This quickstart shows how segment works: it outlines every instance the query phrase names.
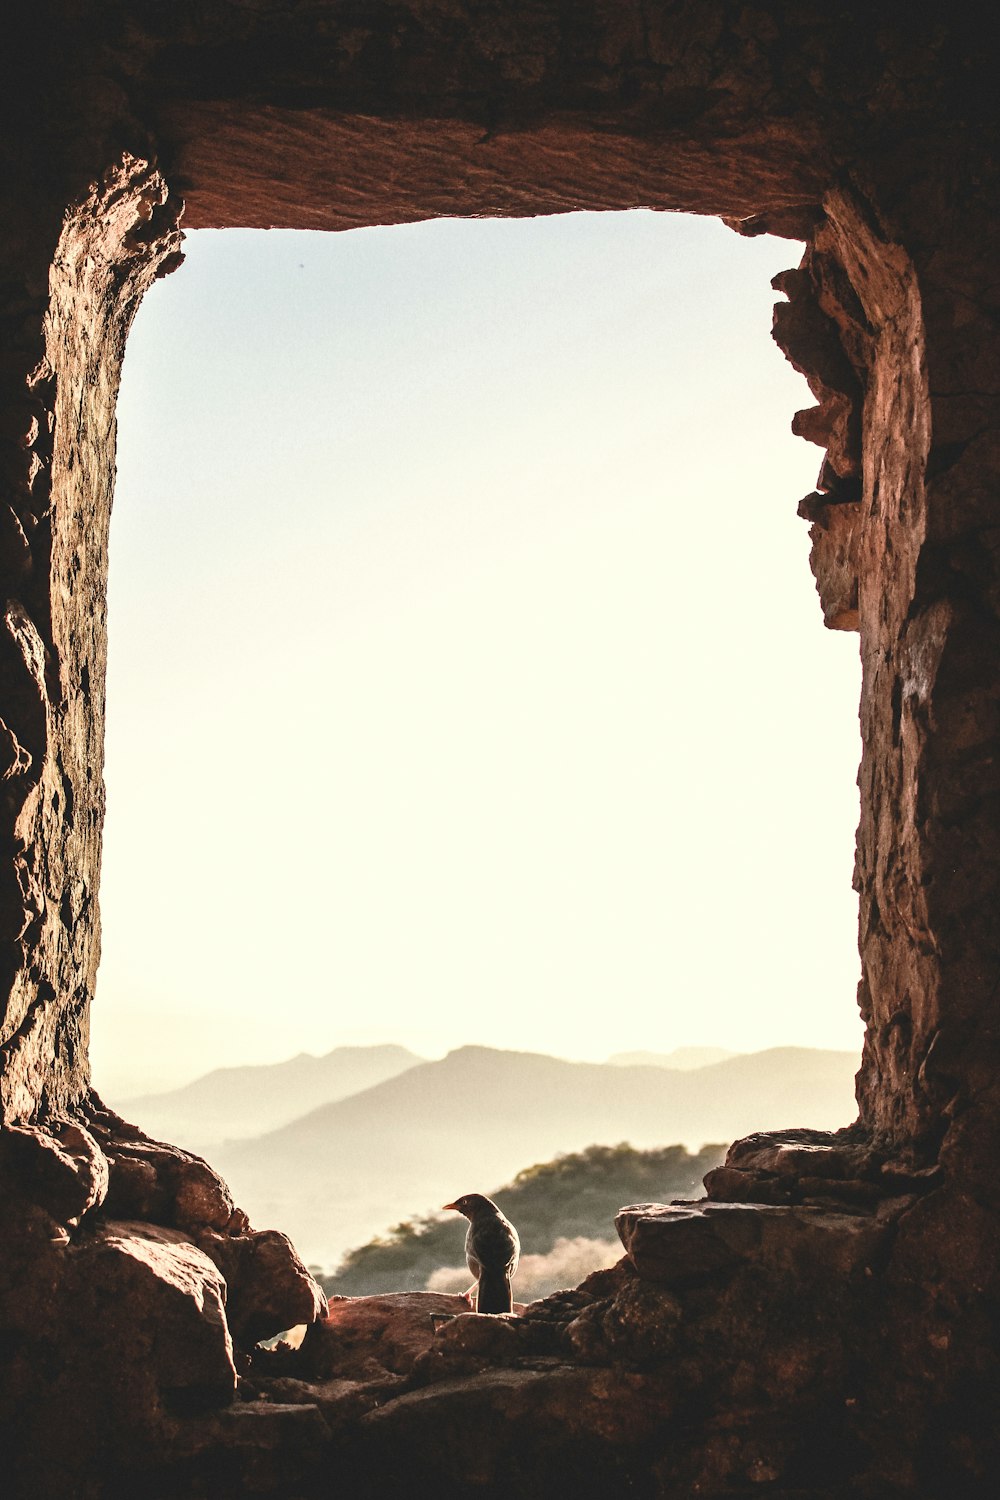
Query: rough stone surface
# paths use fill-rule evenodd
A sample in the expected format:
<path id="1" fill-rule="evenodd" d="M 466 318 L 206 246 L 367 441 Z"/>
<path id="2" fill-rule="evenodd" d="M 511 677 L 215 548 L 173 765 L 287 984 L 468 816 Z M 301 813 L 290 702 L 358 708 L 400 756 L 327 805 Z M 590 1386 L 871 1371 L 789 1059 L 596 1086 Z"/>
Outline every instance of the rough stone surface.
<path id="1" fill-rule="evenodd" d="M 639 1276 L 672 1289 L 719 1280 L 749 1262 L 795 1279 L 801 1264 L 826 1264 L 832 1277 L 843 1279 L 868 1272 L 881 1255 L 888 1228 L 871 1218 L 827 1212 L 810 1206 L 788 1207 L 740 1202 L 702 1202 L 689 1204 L 639 1205 L 621 1209 L 615 1223 L 627 1253 Z"/>
<path id="2" fill-rule="evenodd" d="M 0 1232 L 0 1430 L 18 1433 L 13 1493 L 76 1495 L 83 1473 L 96 1465 L 113 1495 L 127 1472 L 176 1463 L 188 1440 L 181 1431 L 194 1417 L 234 1399 L 237 1376 L 233 1352 L 322 1313 L 326 1301 L 285 1236 L 277 1232 L 254 1233 L 213 1169 L 189 1153 L 148 1140 L 94 1103 L 88 1113 L 89 1128 L 66 1120 L 0 1130 L 0 1170 L 6 1195 Z M 60 1413 L 58 1438 L 51 1437 L 52 1412 Z M 255 1446 L 233 1440 L 244 1457 Z"/>
<path id="3" fill-rule="evenodd" d="M 638 1272 L 629 1259 L 509 1318 L 483 1318 L 461 1311 L 461 1300 L 415 1295 L 334 1301 L 330 1319 L 315 1326 L 300 1350 L 260 1355 L 247 1387 L 256 1394 L 267 1386 L 276 1400 L 317 1405 L 328 1426 L 342 1481 L 358 1496 L 381 1496 L 417 1482 L 432 1494 L 542 1497 L 554 1494 L 739 1494 L 765 1483 L 777 1494 L 843 1494 L 867 1439 L 865 1428 L 876 1387 L 869 1367 L 882 1335 L 878 1306 L 885 1293 L 888 1242 L 898 1231 L 898 1215 L 885 1218 L 713 1206 L 699 1217 L 722 1226 L 728 1258 L 725 1274 L 685 1275 L 669 1287 Z M 624 1211 L 630 1242 L 639 1227 L 693 1222 L 687 1206 Z"/>
<path id="4" fill-rule="evenodd" d="M 155 1222 L 195 1229 L 224 1229 L 234 1214 L 233 1201 L 225 1184 L 206 1163 L 186 1151 L 139 1139 L 111 1139 L 107 1145 L 112 1168 L 109 1191 L 111 1211 L 151 1218 Z"/>
<path id="5" fill-rule="evenodd" d="M 327 1311 L 326 1297 L 305 1267 L 287 1236 L 275 1230 L 234 1234 L 221 1234 L 206 1228 L 195 1232 L 196 1242 L 224 1273 L 228 1290 L 227 1317 L 234 1341 L 239 1347 L 248 1348 L 299 1325 L 313 1323 Z"/>
<path id="6" fill-rule="evenodd" d="M 136 1368 L 155 1371 L 163 1401 L 200 1400 L 210 1406 L 232 1398 L 237 1381 L 225 1314 L 226 1284 L 214 1264 L 179 1232 L 148 1225 L 108 1222 L 74 1247 L 73 1317 L 93 1297 L 101 1309 L 102 1335 L 109 1347 L 129 1351 L 120 1362 L 119 1384 L 134 1380 Z M 121 1294 L 105 1306 L 105 1288 L 116 1287 Z"/>
<path id="7" fill-rule="evenodd" d="M 108 1161 L 91 1133 L 78 1122 L 52 1123 L 48 1130 L 30 1126 L 13 1127 L 0 1133 L 0 1158 L 12 1188 L 32 1197 L 60 1223 L 77 1223 L 89 1211 L 102 1205 L 107 1197 L 110 1171 Z"/>
<path id="8" fill-rule="evenodd" d="M 402 0 L 360 7 L 341 0 L 209 0 L 197 6 L 37 0 L 5 17 L 0 140 L 0 576 L 0 1193 L 0 1463 L 13 1494 L 63 1496 L 385 1493 L 404 1484 L 438 1494 L 574 1494 L 989 1495 L 1000 1481 L 995 1332 L 1000 1304 L 1000 816 L 1000 342 L 997 130 L 991 5 L 827 8 L 786 0 L 582 0 Z M 329 229 L 446 214 L 522 213 L 639 206 L 720 214 L 743 235 L 774 231 L 803 241 L 801 261 L 778 280 L 774 334 L 815 394 L 794 429 L 824 450 L 815 491 L 804 503 L 825 620 L 859 632 L 863 671 L 857 860 L 865 1037 L 855 1128 L 829 1140 L 790 1134 L 738 1144 L 708 1185 L 710 1204 L 624 1218 L 632 1260 L 511 1320 L 453 1319 L 383 1392 L 355 1375 L 310 1377 L 306 1352 L 257 1362 L 231 1407 L 208 1415 L 193 1408 L 230 1399 L 232 1379 L 218 1268 L 233 1279 L 232 1314 L 244 1338 L 319 1303 L 281 1237 L 258 1240 L 209 1165 L 116 1122 L 88 1090 L 88 1021 L 98 957 L 107 528 L 114 471 L 114 408 L 124 341 L 143 290 L 180 262 L 182 197 L 189 225 L 280 224 Z"/>
<path id="9" fill-rule="evenodd" d="M 379 1379 L 411 1373 L 417 1360 L 430 1350 L 445 1323 L 460 1316 L 473 1317 L 478 1324 L 487 1320 L 471 1313 L 470 1303 L 463 1297 L 425 1292 L 414 1292 L 362 1298 L 334 1297 L 325 1317 L 310 1328 L 302 1347 L 301 1361 L 316 1378 Z"/>
<path id="10" fill-rule="evenodd" d="M 4 1370 L 0 1388 L 0 1422 L 5 1434 L 5 1486 L 14 1494 L 78 1494 L 82 1474 L 95 1467 L 110 1481 L 118 1465 L 164 1446 L 178 1417 L 216 1408 L 234 1399 L 237 1378 L 224 1310 L 225 1284 L 213 1263 L 178 1232 L 147 1225 L 106 1221 L 74 1237 L 45 1234 L 43 1226 L 17 1237 L 0 1231 L 0 1303 L 3 1309 Z"/>
<path id="11" fill-rule="evenodd" d="M 812 524 L 809 535 L 812 544 L 810 562 L 820 597 L 825 623 L 829 629 L 859 630 L 858 570 L 858 544 L 860 531 L 861 507 L 859 502 L 829 503 L 825 494 L 815 493 L 800 501 L 797 513 Z"/>

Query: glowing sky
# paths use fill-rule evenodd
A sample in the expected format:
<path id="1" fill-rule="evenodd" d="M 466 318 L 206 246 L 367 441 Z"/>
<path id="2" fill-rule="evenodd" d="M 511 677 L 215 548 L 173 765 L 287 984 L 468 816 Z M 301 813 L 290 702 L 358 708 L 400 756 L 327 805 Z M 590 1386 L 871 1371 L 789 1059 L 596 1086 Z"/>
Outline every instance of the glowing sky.
<path id="1" fill-rule="evenodd" d="M 429 1056 L 471 1042 L 599 1059 L 616 1050 L 713 1043 L 747 1050 L 781 1044 L 858 1047 L 856 903 L 851 887 L 858 751 L 858 638 L 824 632 L 795 503 L 813 487 L 821 452 L 789 435 L 790 415 L 812 398 L 769 339 L 772 274 L 799 259 L 795 242 L 740 239 L 715 221 L 638 212 L 519 221 L 445 221 L 336 235 L 200 231 L 187 239 L 188 262 L 144 299 L 129 343 L 119 416 L 119 471 L 112 536 L 103 955 L 92 1025 L 96 1083 L 115 1095 L 181 1081 L 224 1063 L 266 1061 L 349 1042 L 398 1040 Z"/>

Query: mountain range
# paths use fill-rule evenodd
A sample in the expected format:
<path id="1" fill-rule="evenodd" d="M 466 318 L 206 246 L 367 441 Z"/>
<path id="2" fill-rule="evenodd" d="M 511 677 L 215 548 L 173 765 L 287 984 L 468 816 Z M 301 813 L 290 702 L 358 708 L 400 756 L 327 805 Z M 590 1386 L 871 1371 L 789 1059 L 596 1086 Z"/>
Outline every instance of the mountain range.
<path id="1" fill-rule="evenodd" d="M 113 1107 L 127 1119 L 135 1121 L 148 1134 L 209 1156 L 222 1142 L 249 1137 L 275 1129 L 316 1108 L 379 1084 L 424 1060 L 400 1045 L 363 1047 L 340 1047 L 320 1057 L 302 1053 L 281 1063 L 216 1069 L 178 1089 L 114 1102 Z"/>
<path id="2" fill-rule="evenodd" d="M 665 1054 L 649 1051 L 618 1052 L 607 1059 L 610 1064 L 618 1066 L 649 1065 L 684 1071 L 707 1066 L 726 1060 L 736 1055 L 730 1050 L 718 1047 L 682 1047 Z"/>
<path id="3" fill-rule="evenodd" d="M 330 1267 L 348 1250 L 404 1218 L 431 1210 L 465 1192 L 484 1190 L 536 1163 L 595 1144 L 627 1142 L 641 1148 L 680 1143 L 696 1149 L 707 1142 L 727 1142 L 752 1130 L 797 1125 L 834 1129 L 854 1120 L 853 1076 L 858 1063 L 856 1054 L 789 1047 L 733 1056 L 707 1066 L 682 1070 L 653 1065 L 575 1063 L 543 1055 L 470 1046 L 455 1050 L 439 1061 L 420 1061 L 358 1092 L 325 1103 L 271 1130 L 215 1148 L 210 1155 L 257 1226 L 284 1228 L 308 1261 Z M 131 1115 L 147 1131 L 153 1117 L 135 1103 Z"/>

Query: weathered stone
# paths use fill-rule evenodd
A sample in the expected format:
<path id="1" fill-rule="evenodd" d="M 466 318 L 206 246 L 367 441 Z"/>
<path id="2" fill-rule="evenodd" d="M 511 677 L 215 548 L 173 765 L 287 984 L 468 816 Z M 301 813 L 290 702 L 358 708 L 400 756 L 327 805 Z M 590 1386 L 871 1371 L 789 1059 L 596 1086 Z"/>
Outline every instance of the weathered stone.
<path id="1" fill-rule="evenodd" d="M 630 1260 L 641 1275 L 666 1285 L 682 1286 L 731 1270 L 759 1250 L 761 1235 L 761 1217 L 755 1207 L 731 1205 L 712 1205 L 720 1208 L 719 1216 L 709 1214 L 708 1209 L 691 1204 L 669 1206 L 645 1204 L 625 1207 L 616 1216 L 615 1225 Z"/>
<path id="2" fill-rule="evenodd" d="M 808 1201 L 813 1197 L 823 1197 L 826 1201 L 854 1204 L 860 1206 L 873 1206 L 881 1202 L 884 1196 L 884 1190 L 879 1184 L 860 1179 L 832 1179 L 819 1176 L 813 1177 L 803 1175 L 796 1181 L 796 1190 L 800 1201 Z"/>
<path id="3" fill-rule="evenodd" d="M 27 460 L 23 486 L 8 496 L 29 548 L 5 586 L 0 648 L 1 715 L 24 753 L 18 775 L 6 783 L 4 814 L 11 854 L 0 882 L 0 1015 L 0 1119 L 7 1123 L 30 1123 L 40 1110 L 59 1116 L 84 1112 L 89 1082 L 87 1059 L 88 1012 L 99 958 L 97 899 L 104 797 L 102 779 L 106 610 L 92 583 L 107 567 L 107 532 L 114 475 L 114 409 L 125 337 L 139 299 L 165 257 L 177 248 L 179 200 L 170 201 L 159 174 L 118 146 L 102 163 L 71 164 L 90 128 L 75 124 L 76 110 L 96 111 L 106 126 L 117 91 L 99 86 L 69 92 L 61 145 L 42 145 L 42 179 L 65 201 L 61 211 L 22 181 L 29 157 L 21 156 L 7 183 L 22 207 L 5 206 L 3 254 L 46 259 L 52 272 L 30 271 L 31 290 L 0 306 L 5 348 L 16 357 L 0 390 L 0 408 L 10 404 L 34 417 L 10 445 Z M 59 92 L 67 81 L 60 70 L 48 80 Z M 49 41 L 66 23 L 53 18 Z"/>
<path id="4" fill-rule="evenodd" d="M 470 1304 L 464 1297 L 424 1292 L 413 1292 L 365 1298 L 331 1298 L 326 1316 L 309 1328 L 302 1349 L 302 1368 L 316 1378 L 326 1380 L 333 1378 L 365 1380 L 410 1373 L 419 1357 L 429 1352 L 435 1339 L 438 1323 L 471 1313 Z"/>
<path id="5" fill-rule="evenodd" d="M 37 1234 L 23 1234 L 31 1214 L 18 1214 L 16 1227 L 0 1219 L 0 1342 L 0 1426 L 5 1438 L 2 1462 L 6 1494 L 75 1497 L 83 1492 L 84 1480 L 110 1495 L 131 1492 L 118 1486 L 120 1466 L 140 1463 L 151 1469 L 170 1440 L 174 1421 L 233 1400 L 237 1376 L 224 1311 L 225 1283 L 209 1260 L 177 1232 L 142 1224 L 98 1223 L 91 1213 L 72 1237 L 46 1238 L 43 1212 L 37 1209 Z"/>
<path id="6" fill-rule="evenodd" d="M 179 1148 L 145 1139 L 130 1126 L 104 1135 L 106 1153 L 111 1163 L 108 1197 L 108 1212 L 119 1217 L 132 1215 L 173 1227 L 192 1230 L 227 1230 L 235 1211 L 231 1193 L 221 1177 L 202 1159 Z"/>
<path id="7" fill-rule="evenodd" d="M 24 1194 L 39 1203 L 58 1221 L 65 1224 L 75 1223 L 92 1209 L 101 1205 L 107 1195 L 109 1176 L 108 1163 L 93 1136 L 80 1124 L 67 1121 L 48 1127 L 14 1127 L 0 1132 L 0 1163 Z"/>
<path id="8" fill-rule="evenodd" d="M 791 1202 L 791 1182 L 783 1181 L 772 1174 L 724 1166 L 708 1172 L 704 1180 L 706 1195 L 711 1201 L 774 1204 Z"/>
<path id="9" fill-rule="evenodd" d="M 159 1400 L 166 1404 L 215 1405 L 232 1398 L 237 1384 L 232 1347 L 225 1315 L 226 1285 L 214 1263 L 180 1233 L 151 1225 L 108 1222 L 72 1250 L 73 1319 L 87 1327 L 90 1309 L 100 1309 L 99 1330 L 95 1327 L 104 1355 L 92 1351 L 96 1368 L 100 1358 L 101 1378 L 122 1385 L 135 1379 L 138 1364 L 144 1365 L 143 1385 L 154 1380 Z"/>
<path id="10" fill-rule="evenodd" d="M 805 1128 L 780 1131 L 758 1132 L 733 1143 L 727 1154 L 725 1166 L 743 1171 L 794 1177 L 804 1172 L 828 1178 L 860 1177 L 878 1180 L 884 1158 L 867 1140 L 859 1140 L 855 1129 L 834 1133 Z"/>
<path id="11" fill-rule="evenodd" d="M 780 1177 L 798 1177 L 804 1173 L 836 1179 L 844 1176 L 844 1165 L 842 1157 L 833 1146 L 790 1143 L 778 1137 L 771 1146 L 758 1149 L 749 1160 L 745 1155 L 741 1160 L 748 1165 L 752 1160 L 753 1170 L 771 1172 Z"/>
<path id="12" fill-rule="evenodd" d="M 679 1325 L 683 1316 L 682 1304 L 659 1287 L 654 1288 L 637 1279 L 623 1279 L 611 1299 L 595 1299 L 565 1326 L 564 1338 L 576 1356 L 584 1362 L 600 1364 L 618 1360 L 633 1368 L 654 1367 L 670 1359 L 677 1350 Z"/>
<path id="13" fill-rule="evenodd" d="M 279 1399 L 239 1400 L 221 1412 L 179 1424 L 167 1458 L 157 1476 L 165 1494 L 187 1497 L 199 1472 L 210 1472 L 212 1496 L 296 1495 L 315 1485 L 315 1476 L 328 1465 L 329 1429 L 315 1402 L 282 1403 Z M 149 1466 L 139 1466 L 122 1475 L 122 1494 L 139 1494 L 149 1482 Z"/>
<path id="14" fill-rule="evenodd" d="M 856 502 L 826 503 L 826 497 L 813 494 L 799 503 L 798 514 L 812 523 L 809 534 L 811 543 L 810 566 L 815 578 L 826 626 L 832 629 L 857 631 L 860 627 L 858 584 L 858 545 L 861 527 L 861 505 Z"/>
<path id="15" fill-rule="evenodd" d="M 570 1493 L 584 1498 L 634 1491 L 638 1479 L 637 1454 L 670 1414 L 662 1392 L 638 1375 L 622 1370 L 586 1370 L 555 1362 L 539 1368 L 497 1369 L 410 1391 L 368 1412 L 357 1425 L 352 1442 L 345 1444 L 346 1474 L 352 1495 L 376 1498 L 412 1486 L 415 1471 L 425 1493 L 444 1496 L 516 1494 L 528 1500 Z"/>
<path id="16" fill-rule="evenodd" d="M 833 1275 L 849 1276 L 869 1267 L 878 1259 L 885 1239 L 885 1228 L 871 1219 L 803 1207 L 787 1207 L 745 1203 L 704 1203 L 631 1206 L 620 1210 L 615 1222 L 627 1254 L 640 1276 L 666 1286 L 680 1288 L 724 1276 L 751 1260 L 772 1271 L 781 1270 L 794 1274 L 804 1260 L 823 1265 Z"/>
<path id="17" fill-rule="evenodd" d="M 234 1342 L 242 1349 L 302 1324 L 312 1324 L 327 1312 L 326 1297 L 302 1262 L 287 1236 L 277 1231 L 263 1231 L 230 1236 L 203 1229 L 194 1233 L 197 1243 L 224 1274 L 228 1289 L 227 1318 Z"/>
<path id="18" fill-rule="evenodd" d="M 173 1199 L 173 1211 L 176 1224 L 190 1228 L 225 1228 L 229 1222 L 235 1207 L 227 1186 L 216 1172 L 196 1158 L 178 1161 L 172 1173 Z"/>

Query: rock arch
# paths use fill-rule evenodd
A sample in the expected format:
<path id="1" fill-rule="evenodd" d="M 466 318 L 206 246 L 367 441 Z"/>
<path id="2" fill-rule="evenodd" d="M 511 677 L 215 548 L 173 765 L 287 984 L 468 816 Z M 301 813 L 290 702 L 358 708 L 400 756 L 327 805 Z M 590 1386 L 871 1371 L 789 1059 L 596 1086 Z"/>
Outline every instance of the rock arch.
<path id="1" fill-rule="evenodd" d="M 134 1402 L 112 1417 L 95 1393 L 94 1422 L 112 1422 L 114 1463 L 128 1466 L 152 1429 L 173 1463 L 185 1402 L 208 1409 L 231 1395 L 235 1377 L 220 1304 L 228 1285 L 230 1326 L 246 1340 L 316 1309 L 314 1290 L 289 1250 L 250 1231 L 210 1169 L 124 1129 L 89 1091 L 87 1017 L 98 958 L 106 538 L 114 471 L 114 403 L 127 328 L 144 288 L 179 262 L 182 198 L 190 224 L 334 228 L 431 216 L 639 206 L 720 214 L 745 234 L 774 229 L 806 240 L 803 264 L 782 278 L 775 335 L 818 396 L 795 429 L 826 449 L 818 490 L 803 502 L 826 622 L 861 631 L 863 757 L 857 867 L 866 1030 L 857 1125 L 840 1140 L 751 1138 L 707 1184 L 712 1205 L 669 1216 L 635 1213 L 621 1225 L 632 1268 L 582 1330 L 561 1313 L 561 1352 L 603 1371 L 655 1367 L 654 1345 L 705 1300 L 704 1277 L 671 1271 L 704 1242 L 722 1287 L 705 1318 L 720 1340 L 716 1353 L 681 1343 L 712 1391 L 682 1458 L 656 1432 L 676 1431 L 676 1405 L 655 1369 L 629 1409 L 648 1411 L 629 1438 L 620 1386 L 600 1398 L 620 1415 L 593 1473 L 617 1464 L 656 1494 L 685 1482 L 721 1494 L 761 1474 L 797 1493 L 824 1493 L 822 1474 L 804 1487 L 794 1422 L 826 1430 L 848 1401 L 850 1474 L 926 1484 L 936 1461 L 918 1429 L 958 1456 L 982 1413 L 994 1365 L 984 1340 L 998 1290 L 998 1202 L 989 1167 L 1000 1122 L 995 1012 L 1000 979 L 997 522 L 996 133 L 975 5 L 945 24 L 873 14 L 851 24 L 796 4 L 588 3 L 403 0 L 360 8 L 332 0 L 160 10 L 124 0 L 103 20 L 52 0 L 13 27 L 3 246 L 4 629 L 0 636 L 2 703 L 0 1169 L 11 1199 L 0 1325 L 16 1355 L 0 1407 L 42 1401 L 29 1328 L 62 1351 L 94 1329 L 65 1313 L 103 1283 L 139 1288 L 151 1258 L 163 1261 L 147 1316 L 164 1320 L 186 1275 L 200 1276 L 214 1318 L 203 1356 L 169 1371 L 146 1357 Z M 803 1402 L 775 1378 L 780 1412 L 757 1459 L 728 1366 L 750 1337 L 731 1300 L 753 1262 L 778 1320 L 785 1281 L 828 1322 L 845 1370 Z M 539 1475 L 567 1425 L 557 1401 L 535 1443 Z M 404 1452 L 420 1449 L 403 1405 L 380 1419 Z M 983 1442 L 958 1476 L 971 1490 L 997 1457 Z M 708 1428 L 725 1414 L 735 1434 L 724 1463 Z M 437 1477 L 462 1458 L 457 1436 L 449 1458 L 423 1456 Z M 267 1263 L 275 1307 L 262 1314 L 259 1267 Z M 824 1289 L 833 1275 L 846 1290 L 836 1317 Z M 852 1349 L 871 1362 L 864 1378 L 850 1365 Z M 145 1223 L 138 1240 L 108 1226 Z M 483 1482 L 504 1479 L 500 1452 Z M 101 1465 L 83 1444 L 77 1465 Z"/>

